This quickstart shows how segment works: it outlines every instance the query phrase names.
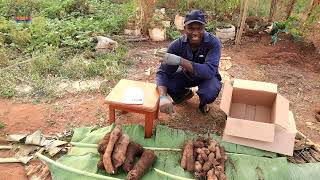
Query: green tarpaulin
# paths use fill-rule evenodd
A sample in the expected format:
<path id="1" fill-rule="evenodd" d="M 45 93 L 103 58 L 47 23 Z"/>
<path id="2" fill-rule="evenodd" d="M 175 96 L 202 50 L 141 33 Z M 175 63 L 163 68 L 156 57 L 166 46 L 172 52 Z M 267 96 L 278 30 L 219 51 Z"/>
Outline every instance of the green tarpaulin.
<path id="1" fill-rule="evenodd" d="M 294 165 L 287 162 L 286 158 L 279 157 L 274 153 L 269 152 L 234 144 L 222 142 L 223 145 L 228 153 L 228 160 L 226 166 L 226 173 L 229 180 L 246 180 L 250 179 L 265 180 L 300 179 L 319 179 L 320 165 L 316 164 Z M 130 140 L 139 143 L 145 147 L 180 148 L 181 148 L 185 140 L 190 139 L 195 139 L 198 135 L 190 132 L 169 128 L 165 126 L 158 125 L 155 130 L 154 136 L 148 139 L 144 139 L 144 130 L 143 126 L 137 125 L 124 125 L 122 130 L 130 136 Z M 96 174 L 112 177 L 102 171 L 97 169 L 96 165 L 99 160 L 99 155 L 95 147 L 71 147 L 71 149 L 67 154 L 56 161 L 69 167 Z M 187 178 L 193 178 L 192 174 L 183 170 L 180 166 L 181 152 L 171 151 L 156 151 L 157 160 L 153 167 L 168 173 Z M 97 129 L 85 127 L 75 129 L 72 141 L 81 143 L 96 144 L 105 134 L 113 129 L 114 125 Z M 97 179 L 102 179 L 95 177 L 95 178 L 67 171 L 48 162 L 51 173 L 53 179 L 61 180 L 86 179 L 84 180 Z M 145 180 L 161 180 L 172 179 L 158 173 L 153 169 L 152 169 L 142 178 Z M 118 178 L 125 179 L 126 175 L 122 170 L 116 175 L 111 176 Z M 211 134 L 210 136 L 221 143 L 221 137 Z M 308 173 L 304 173 L 306 168 Z"/>

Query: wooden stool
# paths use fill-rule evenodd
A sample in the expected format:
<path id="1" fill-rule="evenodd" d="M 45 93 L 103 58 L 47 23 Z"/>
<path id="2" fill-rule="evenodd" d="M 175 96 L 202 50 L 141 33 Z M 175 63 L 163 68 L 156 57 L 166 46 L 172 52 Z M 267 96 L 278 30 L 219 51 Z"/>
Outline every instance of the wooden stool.
<path id="1" fill-rule="evenodd" d="M 115 121 L 115 109 L 129 112 L 133 112 L 143 114 L 145 114 L 145 137 L 148 138 L 152 136 L 153 120 L 158 119 L 159 103 L 159 94 L 156 88 L 156 84 L 141 82 L 123 79 L 118 82 L 118 83 L 112 90 L 106 98 L 105 100 L 109 107 L 109 122 L 112 123 Z M 126 104 L 122 103 L 124 94 L 128 88 L 133 87 L 140 88 L 144 93 L 144 100 L 143 104 L 139 105 Z"/>

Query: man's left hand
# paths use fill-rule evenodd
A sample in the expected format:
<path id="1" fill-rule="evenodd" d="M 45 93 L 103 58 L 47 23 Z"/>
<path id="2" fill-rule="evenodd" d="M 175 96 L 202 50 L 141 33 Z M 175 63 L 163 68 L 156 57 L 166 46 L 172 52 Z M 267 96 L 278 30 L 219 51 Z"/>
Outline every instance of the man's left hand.
<path id="1" fill-rule="evenodd" d="M 172 65 L 179 65 L 181 60 L 181 57 L 178 56 L 174 54 L 168 53 L 166 53 L 163 58 L 164 59 L 162 59 L 159 61 L 163 64 Z"/>

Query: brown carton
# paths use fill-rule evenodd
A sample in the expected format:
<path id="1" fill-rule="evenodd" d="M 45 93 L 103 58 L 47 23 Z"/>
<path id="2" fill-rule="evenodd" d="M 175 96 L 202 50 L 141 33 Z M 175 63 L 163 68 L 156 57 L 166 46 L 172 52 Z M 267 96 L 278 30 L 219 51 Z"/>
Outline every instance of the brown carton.
<path id="1" fill-rule="evenodd" d="M 261 82 L 236 79 L 232 82 L 231 81 L 225 82 L 220 107 L 228 116 L 226 125 L 223 136 L 224 141 L 248 146 L 292 156 L 295 136 L 296 132 L 296 127 L 293 115 L 289 110 L 289 101 L 278 93 L 276 84 Z"/>

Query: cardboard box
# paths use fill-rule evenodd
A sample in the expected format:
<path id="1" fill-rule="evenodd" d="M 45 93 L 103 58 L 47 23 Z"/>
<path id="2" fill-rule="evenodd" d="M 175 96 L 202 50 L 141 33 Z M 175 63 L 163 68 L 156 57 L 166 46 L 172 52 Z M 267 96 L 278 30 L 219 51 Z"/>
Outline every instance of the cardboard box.
<path id="1" fill-rule="evenodd" d="M 296 131 L 296 127 L 293 115 L 289 110 L 289 101 L 278 93 L 276 84 L 261 82 L 236 79 L 233 82 L 229 81 L 225 82 L 221 102 L 220 107 L 228 116 L 226 125 L 223 136 L 224 141 L 248 146 L 292 156 L 293 154 L 294 142 Z"/>

